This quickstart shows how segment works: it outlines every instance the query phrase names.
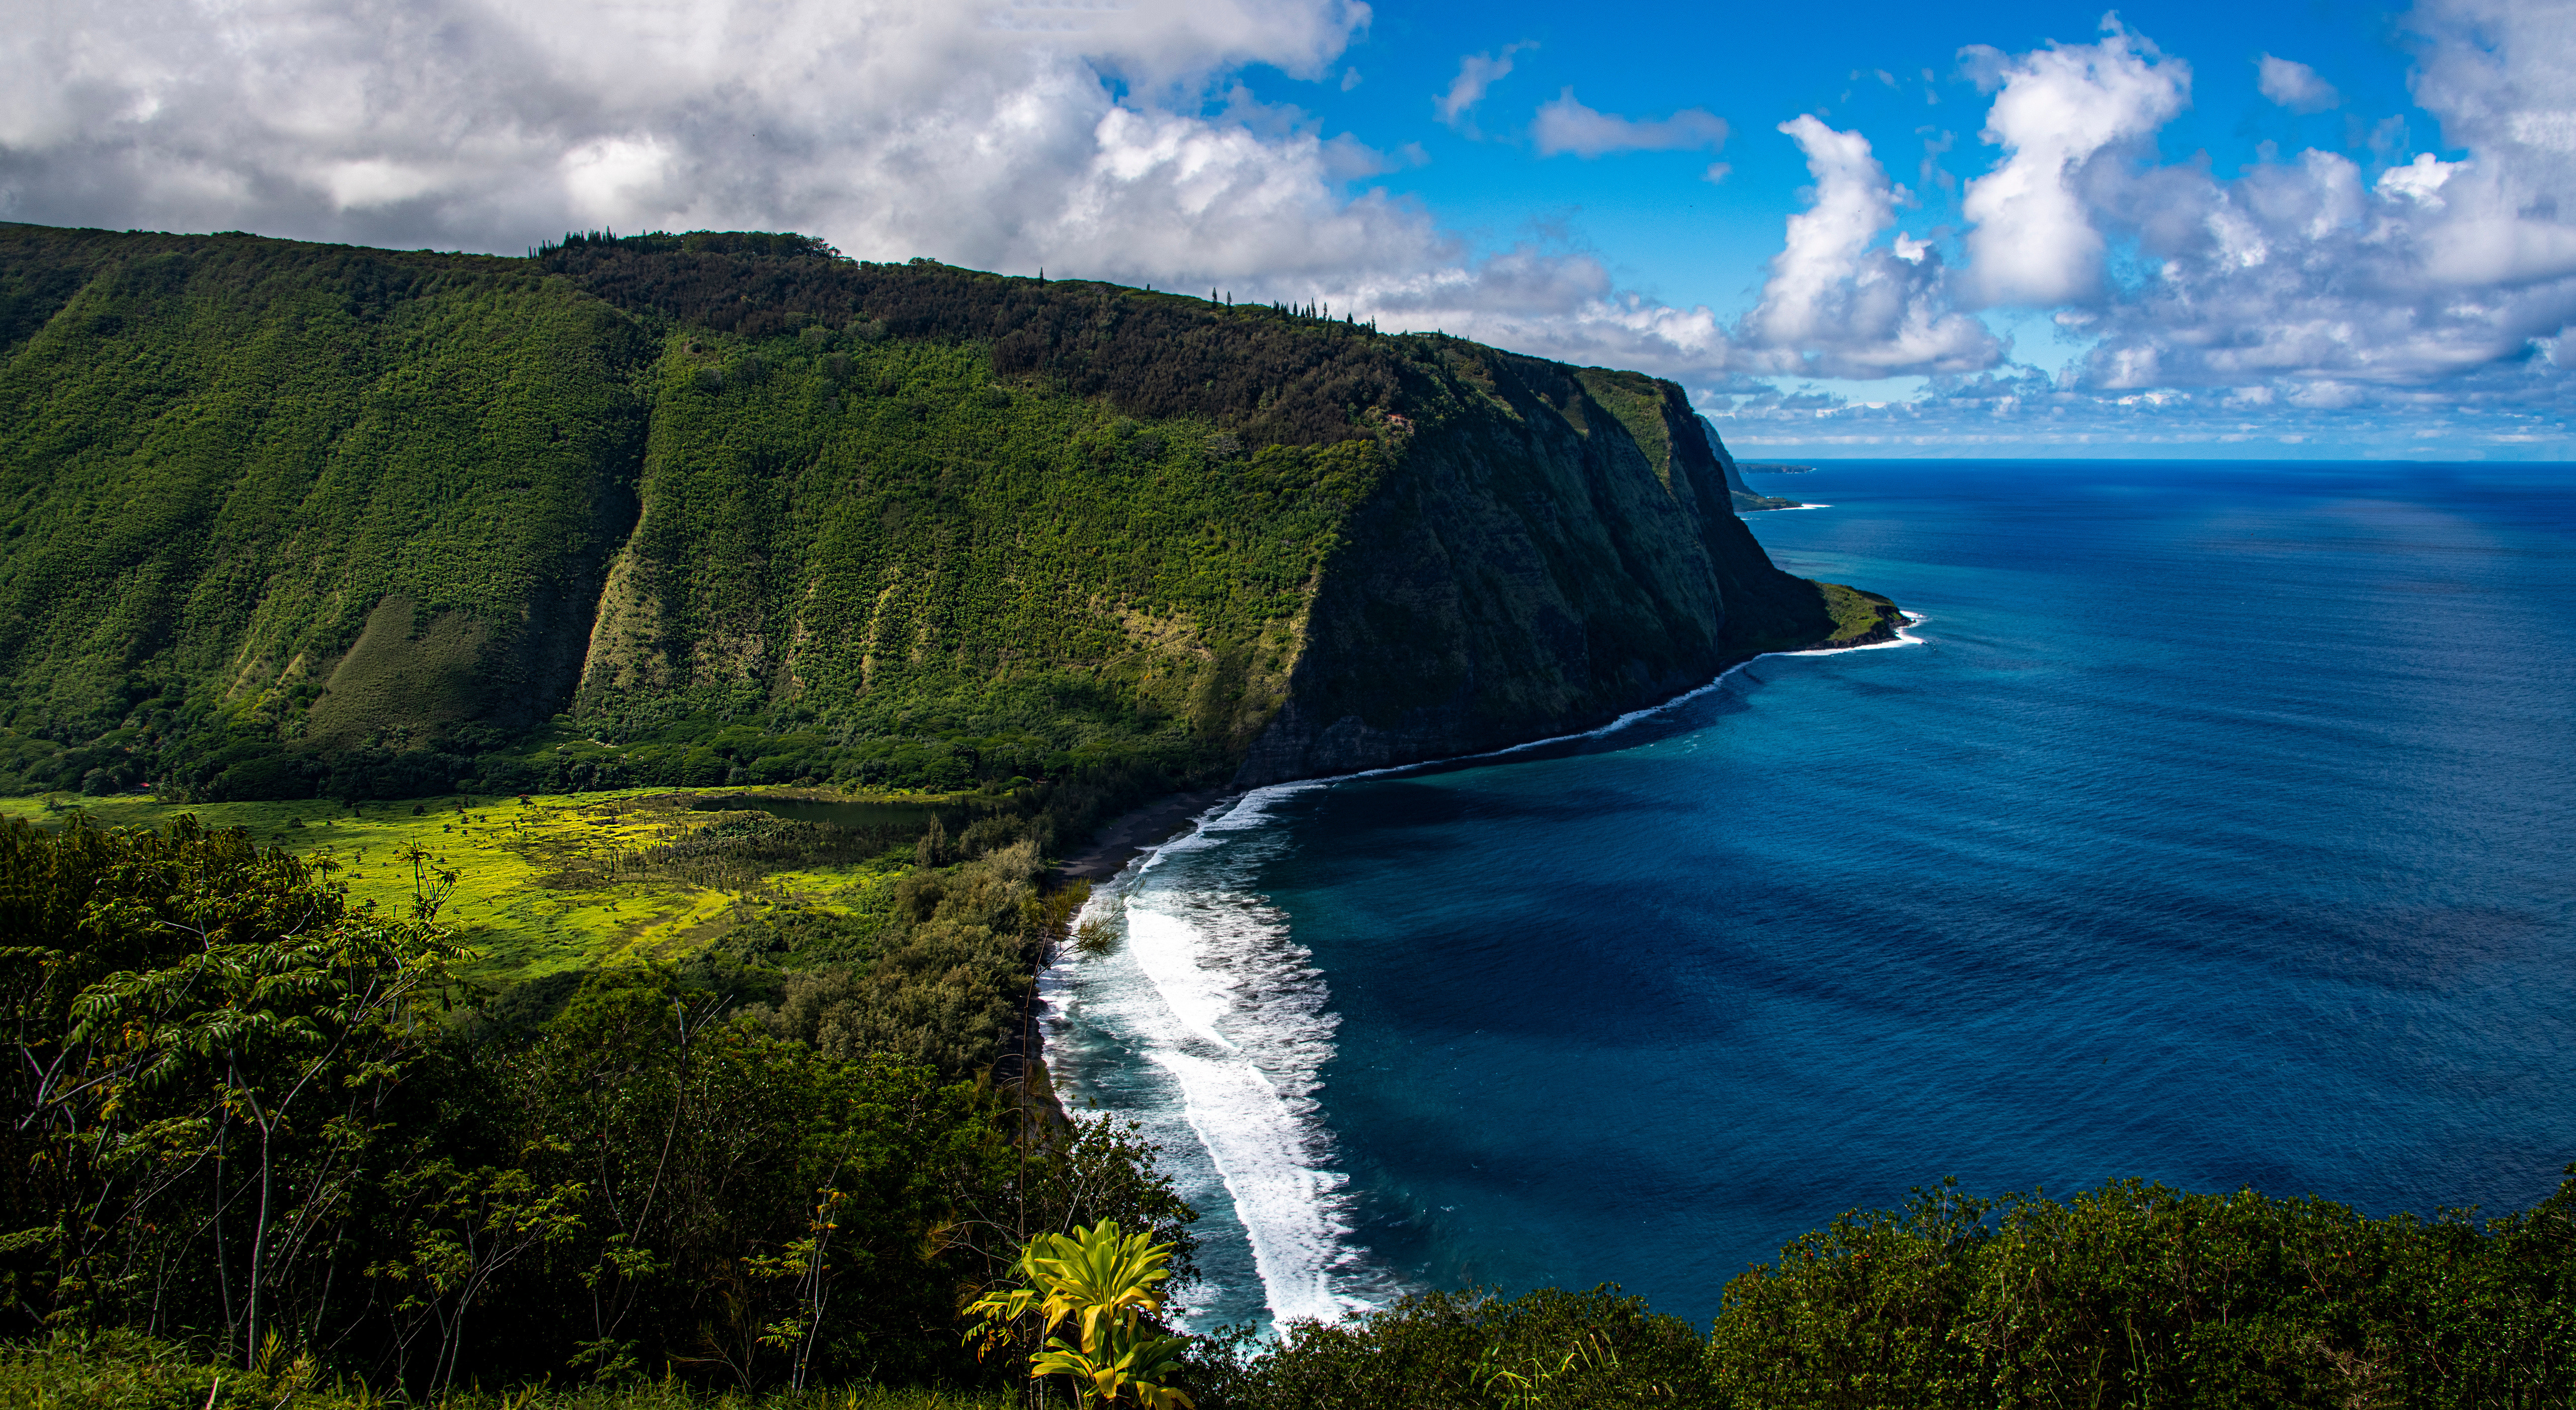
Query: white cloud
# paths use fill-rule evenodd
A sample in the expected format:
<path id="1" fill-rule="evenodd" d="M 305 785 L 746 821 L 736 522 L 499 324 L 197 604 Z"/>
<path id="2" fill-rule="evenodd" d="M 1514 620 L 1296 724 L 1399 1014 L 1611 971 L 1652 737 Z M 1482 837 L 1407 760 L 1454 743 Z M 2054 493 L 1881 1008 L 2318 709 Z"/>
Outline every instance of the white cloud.
<path id="1" fill-rule="evenodd" d="M 443 185 L 447 175 L 430 166 L 411 165 L 380 159 L 364 159 L 325 164 L 319 177 L 333 204 L 340 209 L 381 207 L 416 198 Z"/>
<path id="2" fill-rule="evenodd" d="M 13 42 L 0 50 L 0 178 L 25 221 L 187 229 L 246 228 L 308 238 L 514 251 L 570 228 L 741 226 L 804 229 L 865 257 L 934 256 L 983 265 L 1169 279 L 1272 271 L 1299 277 L 1333 262 L 1412 265 L 1445 247 L 1422 215 L 1339 195 L 1337 182 L 1374 159 L 1300 129 L 1259 133 L 1244 119 L 1193 115 L 1207 84 L 1251 61 L 1323 78 L 1370 14 L 1354 0 L 1143 0 L 1113 9 L 955 5 L 926 0 L 769 0 L 732 6 L 673 0 L 572 0 L 506 8 L 483 0 L 237 0 L 135 0 L 103 23 L 93 7 L 39 0 L 12 16 Z M 1288 218 L 1296 231 L 1256 229 Z"/>
<path id="3" fill-rule="evenodd" d="M 1960 209 L 1976 226 L 1968 235 L 1967 290 L 1978 303 L 2042 305 L 2088 302 L 2098 294 L 2104 241 L 2076 184 L 2084 166 L 2104 150 L 2149 136 L 2184 107 L 2191 73 L 2181 59 L 2159 59 L 2153 46 L 2106 17 L 2106 37 L 2095 45 L 2049 47 L 1994 66 L 1978 60 L 2000 89 L 1981 137 L 2005 149 L 2006 157 L 1993 171 L 1968 183 Z"/>
<path id="4" fill-rule="evenodd" d="M 1533 129 L 1535 145 L 1540 156 L 1570 153 L 1589 159 L 1618 151 L 1645 150 L 1655 151 L 1718 147 L 1727 139 L 1729 128 L 1723 120 L 1697 107 L 1678 111 L 1667 119 L 1642 121 L 1593 110 L 1576 100 L 1572 87 L 1565 87 L 1558 98 L 1540 106 Z"/>
<path id="5" fill-rule="evenodd" d="M 13 219 L 115 228 L 248 229 L 297 238 L 514 252 L 570 229 L 794 228 L 867 259 L 931 256 L 977 267 L 1231 291 L 1241 299 L 1321 299 L 1398 327 L 1441 327 L 1531 350 L 1682 374 L 1725 363 L 1728 344 L 1706 309 L 1678 310 L 1618 292 L 1597 259 L 1579 248 L 1527 246 L 1473 259 L 1419 207 L 1346 182 L 1429 157 L 1414 143 L 1385 156 L 1227 87 L 1229 76 L 1251 62 L 1327 79 L 1370 11 L 1352 0 L 1142 0 L 1120 7 L 957 6 L 929 0 L 764 0 L 735 7 L 684 0 L 580 0 L 505 9 L 481 0 L 241 0 L 221 8 L 183 0 L 138 0 L 107 26 L 67 0 L 39 0 L 0 55 L 0 195 Z M 1463 117 L 1523 45 L 1510 46 L 1464 73 L 1448 110 Z M 1228 106 L 1209 117 L 1201 99 L 1222 90 Z"/>
<path id="6" fill-rule="evenodd" d="M 2257 59 L 2259 92 L 2267 99 L 2293 112 L 2308 113 L 2323 111 L 2338 106 L 2342 100 L 2339 92 L 2309 65 L 2264 54 Z"/>
<path id="7" fill-rule="evenodd" d="M 2330 425 L 2435 428 L 2481 445 L 2576 442 L 2576 396 L 2558 353 L 2576 308 L 2576 11 L 2567 0 L 2421 0 L 2414 95 L 2455 160 L 2417 150 L 2404 116 L 2354 118 L 2369 153 L 2304 152 L 2222 180 L 2196 161 L 2157 165 L 2149 141 L 2187 100 L 2189 69 L 2114 24 L 2094 45 L 1961 52 L 1960 67 L 1994 95 L 1984 130 L 1997 158 L 1963 193 L 1964 230 L 1899 231 L 1903 199 L 1863 137 L 1806 117 L 1787 124 L 1815 183 L 1741 323 L 1624 292 L 1579 243 L 1532 244 L 1473 257 L 1421 207 L 1352 184 L 1427 155 L 1414 145 L 1384 155 L 1232 87 L 1246 64 L 1332 81 L 1370 12 L 1351 0 L 1137 0 L 1123 7 L 953 6 L 926 0 L 576 0 L 507 9 L 485 0 L 132 0 L 109 25 L 67 0 L 27 0 L 0 55 L 0 202 L 11 219 L 120 228 L 251 229 L 304 238 L 513 251 L 572 227 L 800 229 L 869 259 L 926 254 L 967 264 L 1331 303 L 1398 327 L 1438 327 L 1536 353 L 1674 375 L 1749 421 L 1851 437 L 2026 437 L 2253 435 L 2268 417 L 2311 437 Z M 1546 151 L 1713 145 L 1721 125 L 1698 109 L 1643 123 L 1584 107 L 1564 93 L 1533 131 Z M 2033 305 L 2090 348 L 2061 377 L 2003 361 L 2004 346 L 1962 308 Z M 1930 376 L 1929 391 L 1875 408 L 1765 393 L 1749 378 Z M 1465 62 L 1437 110 L 1463 124 L 1520 47 Z M 1949 140 L 1923 131 L 1927 164 Z"/>
<path id="8" fill-rule="evenodd" d="M 2230 182 L 2181 166 L 2093 184 L 2096 219 L 2136 238 L 2156 277 L 2105 306 L 2081 382 L 2105 390 L 2277 383 L 2286 404 L 2322 409 L 2401 406 L 2426 393 L 2458 399 L 2564 397 L 2565 391 L 2530 352 L 2576 318 L 2576 230 L 2559 213 L 2576 214 L 2576 164 L 2535 136 L 2532 117 L 2576 105 L 2566 24 L 2544 24 L 2530 9 L 2436 0 L 2413 17 L 2428 39 L 2416 91 L 2469 159 L 2450 163 L 2424 152 L 2367 182 L 2352 159 L 2319 150 L 2256 167 Z"/>
<path id="9" fill-rule="evenodd" d="M 1752 370 L 1846 379 L 1979 371 L 2001 361 L 2002 346 L 1978 320 L 1947 308 L 1940 262 L 1932 247 L 1899 234 L 1894 249 L 1873 247 L 1877 236 L 1894 226 L 1897 193 L 1861 133 L 1835 131 L 1810 114 L 1779 126 L 1800 146 L 1816 184 L 1811 206 L 1788 220 L 1783 250 L 1774 260 L 1759 303 L 1738 335 Z"/>
<path id="10" fill-rule="evenodd" d="M 2447 203 L 2437 194 L 2462 164 L 2442 162 L 2429 153 L 2419 153 L 2409 165 L 2390 167 L 2374 184 L 2374 190 L 2384 196 L 2404 199 L 2435 210 L 2442 209 Z"/>
<path id="11" fill-rule="evenodd" d="M 1969 189 L 1968 265 L 1952 277 L 1978 299 L 2051 307 L 2056 324 L 2093 345 L 2059 376 L 2012 364 L 1972 378 L 1938 378 L 1920 397 L 1883 406 L 1710 387 L 1728 435 L 1749 445 L 1856 450 L 1930 445 L 2064 451 L 2232 441 L 2280 448 L 2406 438 L 2457 453 L 2576 454 L 2576 387 L 2558 361 L 2576 304 L 2576 4 L 2425 0 L 2408 20 L 2421 40 L 2415 94 L 2462 160 L 2410 151 L 2402 116 L 2365 127 L 2375 171 L 2338 152 L 2307 151 L 2220 179 L 2198 161 L 2157 165 L 2147 138 L 2180 110 L 2188 78 L 2142 39 L 2114 29 L 2102 44 L 2017 56 L 1969 50 L 1961 66 L 1997 94 L 1987 133 L 2005 152 Z M 1791 250 L 1848 252 L 1876 217 L 1866 200 L 1846 196 L 1839 242 L 1820 238 L 1834 187 L 1819 170 L 1818 228 Z M 2272 97 L 2315 103 L 2324 95 L 2284 83 L 2275 69 Z M 2107 280 L 2102 265 L 2111 249 L 2123 250 L 2122 278 Z M 1798 286 L 1774 275 L 1781 296 Z"/>
<path id="12" fill-rule="evenodd" d="M 1481 53 L 1464 56 L 1448 90 L 1434 97 L 1435 112 L 1443 123 L 1459 131 L 1473 134 L 1472 111 L 1483 99 L 1490 86 L 1513 72 L 1515 52 L 1536 46 L 1529 41 L 1507 45 L 1495 53 Z"/>
<path id="13" fill-rule="evenodd" d="M 565 192 L 579 225 L 632 229 L 649 221 L 638 218 L 642 213 L 669 203 L 668 183 L 676 152 L 650 135 L 634 138 L 611 138 L 589 143 L 566 155 L 563 161 Z"/>

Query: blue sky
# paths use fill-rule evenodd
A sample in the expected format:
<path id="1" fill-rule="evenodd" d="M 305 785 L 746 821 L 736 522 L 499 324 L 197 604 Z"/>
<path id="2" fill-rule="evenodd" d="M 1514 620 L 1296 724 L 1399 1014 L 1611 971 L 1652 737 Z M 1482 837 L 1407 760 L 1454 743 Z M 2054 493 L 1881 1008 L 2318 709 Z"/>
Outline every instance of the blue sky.
<path id="1" fill-rule="evenodd" d="M 1673 376 L 1744 450 L 1794 455 L 2576 456 L 2576 402 L 2557 358 L 2576 305 L 2576 3 L 2434 0 L 2408 5 L 2027 4 L 1720 7 L 1361 4 L 1353 0 L 951 0 L 404 0 L 140 0 L 103 26 L 95 8 L 41 0 L 0 55 L 0 218 L 513 251 L 570 228 L 795 227 L 853 253 L 1333 303 L 1395 327 L 1439 327 L 1531 352 Z"/>
<path id="2" fill-rule="evenodd" d="M 1984 171 L 1994 150 L 1978 141 L 1988 101 L 1962 70 L 1958 51 L 1978 43 L 2008 52 L 2096 40 L 2104 8 L 2080 3 L 1833 6 L 1846 20 L 1820 36 L 1810 6 L 1637 7 L 1607 22 L 1585 22 L 1562 4 L 1377 5 L 1372 23 L 1331 72 L 1303 82 L 1261 65 L 1242 75 L 1256 95 L 1307 111 L 1326 133 L 1349 133 L 1387 153 L 1418 143 L 1429 161 L 1373 178 L 1376 184 L 1420 200 L 1453 227 L 1493 243 L 1556 227 L 1599 252 L 1622 283 L 1676 303 L 1705 303 L 1728 315 L 1749 309 L 1809 175 L 1796 145 L 1775 126 L 1805 113 L 1866 132 L 1893 174 L 1924 201 L 1905 223 L 1919 232 L 1958 222 L 1955 190 L 1921 179 L 1922 160 L 1957 182 Z M 2439 127 L 2412 104 L 2402 10 L 2371 6 L 2195 3 L 2121 7 L 2120 20 L 2193 66 L 2193 104 L 2156 136 L 2164 161 L 2206 160 L 2226 174 L 2263 159 L 2261 143 L 2366 153 L 2371 123 L 2399 115 L 2430 144 Z M 1570 87 L 1588 107 L 1644 117 L 1702 108 L 1730 125 L 1723 149 L 1538 157 L 1528 133 L 1538 107 Z M 2311 64 L 2343 93 L 2339 109 L 2294 114 L 2259 94 L 2257 59 L 2266 52 Z M 1488 85 L 1469 136 L 1437 120 L 1435 98 L 1449 90 L 1465 57 L 1515 47 L 1510 74 Z M 1731 169 L 1716 186 L 1702 178 L 1715 160 Z"/>

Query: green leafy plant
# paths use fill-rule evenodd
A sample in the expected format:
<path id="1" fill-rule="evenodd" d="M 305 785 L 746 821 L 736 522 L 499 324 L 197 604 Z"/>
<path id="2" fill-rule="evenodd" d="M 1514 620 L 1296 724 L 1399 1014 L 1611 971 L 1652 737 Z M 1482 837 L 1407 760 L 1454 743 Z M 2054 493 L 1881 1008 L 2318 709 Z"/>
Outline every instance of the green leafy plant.
<path id="1" fill-rule="evenodd" d="M 1162 1309 L 1162 1285 L 1170 1278 L 1171 1245 L 1154 1243 L 1148 1234 L 1126 1234 L 1113 1219 L 1067 1234 L 1041 1234 L 1025 1244 L 1016 1268 L 1024 1286 L 984 1294 L 963 1310 L 980 1322 L 966 1337 L 989 1348 L 1009 1338 L 1012 1324 L 1035 1314 L 1047 1343 L 1030 1360 L 1031 1379 L 1060 1374 L 1073 1378 L 1081 1405 L 1109 1405 L 1126 1395 L 1152 1410 L 1192 1406 L 1191 1398 L 1170 1384 L 1188 1342 L 1155 1328 L 1144 1319 Z M 1069 1322 L 1076 1335 L 1072 1342 L 1055 1333 Z"/>
<path id="2" fill-rule="evenodd" d="M 1190 1396 L 1169 1383 L 1182 1368 L 1181 1355 L 1188 1347 L 1187 1339 L 1165 1335 L 1130 1320 L 1105 1323 L 1096 1335 L 1077 1348 L 1056 1336 L 1031 1362 L 1031 1378 L 1060 1374 L 1072 1377 L 1081 1405 L 1112 1405 L 1125 1394 L 1149 1410 L 1186 1410 L 1194 1404 Z"/>

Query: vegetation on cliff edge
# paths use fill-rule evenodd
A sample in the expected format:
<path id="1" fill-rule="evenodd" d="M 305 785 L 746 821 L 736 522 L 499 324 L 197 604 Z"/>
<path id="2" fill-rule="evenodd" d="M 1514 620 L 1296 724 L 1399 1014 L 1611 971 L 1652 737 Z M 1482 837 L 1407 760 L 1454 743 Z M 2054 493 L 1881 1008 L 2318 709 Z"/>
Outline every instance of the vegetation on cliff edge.
<path id="1" fill-rule="evenodd" d="M 1640 455 L 1680 494 L 1675 450 L 1651 378 L 1563 369 L 1432 336 L 1385 336 L 1346 321 L 1144 291 L 845 260 L 802 237 L 747 234 L 578 239 L 527 261 L 311 246 L 238 235 L 190 237 L 0 227 L 0 786 L 216 800 L 800 783 L 945 790 L 1076 776 L 1132 797 L 1224 777 L 1281 703 L 1325 572 L 1408 452 L 1459 427 L 1531 424 L 1521 383 L 1560 385 L 1547 404 L 1606 467 Z M 1784 642 L 1823 622 L 1812 595 L 1730 538 L 1729 630 Z M 1554 577 L 1606 626 L 1646 606 L 1584 594 L 1621 556 L 1571 544 Z"/>
<path id="2" fill-rule="evenodd" d="M 23 1342 L 0 1356 L 0 1396 L 60 1405 L 373 1404 L 395 1390 L 477 1404 L 475 1387 L 514 1386 L 512 1405 L 682 1407 L 718 1390 L 802 1408 L 801 1387 L 869 1380 L 1001 1390 L 1023 1372 L 963 1349 L 958 1308 L 1010 1286 L 1030 1236 L 1113 1219 L 1173 1246 L 1186 1285 L 1191 1217 L 1130 1133 L 1049 1114 L 1037 1070 L 1012 1064 L 1007 1033 L 1032 947 L 1060 938 L 1068 916 L 1030 888 L 1025 842 L 960 862 L 927 847 L 878 916 L 773 916 L 751 944 L 694 965 L 607 970 L 485 999 L 454 979 L 459 947 L 439 920 L 450 878 L 427 857 L 410 907 L 356 905 L 329 869 L 184 820 L 158 832 L 0 825 L 0 983 L 13 1050 L 0 1186 L 0 1310 Z M 2321 1200 L 2185 1193 L 2124 1181 L 2063 1201 L 1928 1190 L 1903 1210 L 1849 1214 L 1733 1281 L 1707 1333 L 1608 1290 L 1425 1294 L 1336 1325 L 1298 1324 L 1273 1348 L 1215 1335 L 1153 1377 L 1211 1410 L 1580 1406 L 2565 1405 L 2576 1361 L 2576 1180 L 2534 1210 L 2494 1220 L 2370 1218 Z"/>

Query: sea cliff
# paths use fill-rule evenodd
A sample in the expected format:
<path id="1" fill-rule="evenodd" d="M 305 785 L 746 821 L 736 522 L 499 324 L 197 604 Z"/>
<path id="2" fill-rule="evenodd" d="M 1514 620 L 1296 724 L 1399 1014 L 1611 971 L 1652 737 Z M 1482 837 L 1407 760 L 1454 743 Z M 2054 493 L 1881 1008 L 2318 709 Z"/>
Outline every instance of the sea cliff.
<path id="1" fill-rule="evenodd" d="M 1820 587 L 1776 570 L 1732 510 L 1715 440 L 1674 385 L 1633 373 L 1583 370 L 1458 343 L 1440 349 L 1456 397 L 1349 522 L 1346 546 L 1317 585 L 1303 651 L 1278 716 L 1253 744 L 1238 779 L 1247 785 L 1466 753 L 1591 726 L 1705 683 L 1731 662 L 1760 651 L 1815 645 L 1835 634 Z"/>
<path id="2" fill-rule="evenodd" d="M 797 235 L 731 234 L 578 239 L 523 259 L 346 249 L 232 235 L 197 237 L 0 227 L 0 784 L 220 798 L 398 797 L 465 789 L 791 783 L 997 789 L 1113 763 L 1146 783 L 1250 783 L 1439 756 L 1580 728 L 1701 683 L 1740 656 L 1848 635 L 1827 589 L 1776 570 L 1738 521 L 1724 448 L 1673 384 L 1279 307 L 907 263 L 862 264 Z"/>

